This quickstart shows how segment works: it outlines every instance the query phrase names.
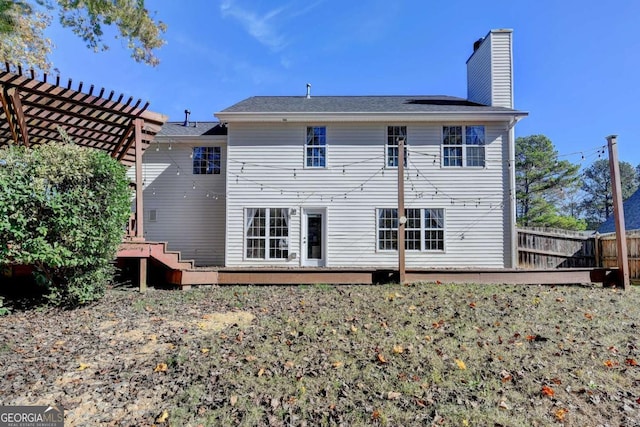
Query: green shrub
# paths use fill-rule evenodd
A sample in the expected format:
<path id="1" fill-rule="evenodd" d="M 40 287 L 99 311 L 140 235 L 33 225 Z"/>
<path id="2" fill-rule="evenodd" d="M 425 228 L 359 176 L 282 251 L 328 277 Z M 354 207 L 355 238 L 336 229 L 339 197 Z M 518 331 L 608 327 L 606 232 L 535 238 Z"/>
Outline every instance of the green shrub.
<path id="1" fill-rule="evenodd" d="M 69 143 L 41 145 L 31 149 L 17 146 L 11 146 L 0 149 L 0 265 L 33 265 L 36 281 L 45 287 L 49 301 L 54 304 L 70 306 L 87 303 L 101 297 L 114 272 L 113 261 L 124 231 L 124 226 L 130 214 L 130 195 L 125 167 L 103 152 L 84 148 Z"/>

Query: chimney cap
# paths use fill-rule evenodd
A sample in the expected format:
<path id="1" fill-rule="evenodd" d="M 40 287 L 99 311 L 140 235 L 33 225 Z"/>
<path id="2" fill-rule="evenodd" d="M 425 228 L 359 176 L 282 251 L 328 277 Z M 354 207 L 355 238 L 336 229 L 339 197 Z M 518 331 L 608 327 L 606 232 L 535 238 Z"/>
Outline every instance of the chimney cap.
<path id="1" fill-rule="evenodd" d="M 474 52 L 477 51 L 477 50 L 485 39 L 486 38 L 482 37 L 480 38 L 474 42 L 473 46 L 473 50 Z"/>
<path id="2" fill-rule="evenodd" d="M 306 85 L 306 97 L 307 99 L 311 98 L 311 85 L 312 84 L 308 83 Z"/>

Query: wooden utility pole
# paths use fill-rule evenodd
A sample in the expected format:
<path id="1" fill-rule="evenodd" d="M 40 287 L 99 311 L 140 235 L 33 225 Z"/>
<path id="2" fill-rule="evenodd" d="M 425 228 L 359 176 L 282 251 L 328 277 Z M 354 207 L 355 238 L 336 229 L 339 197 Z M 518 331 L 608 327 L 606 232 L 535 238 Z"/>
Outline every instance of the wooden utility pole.
<path id="1" fill-rule="evenodd" d="M 406 220 L 404 204 L 404 138 L 398 138 L 398 207 L 397 211 L 398 223 L 398 234 L 397 238 L 399 259 L 399 284 L 404 285 L 406 277 L 405 264 L 405 228 Z"/>
<path id="2" fill-rule="evenodd" d="M 608 143 L 609 161 L 613 199 L 613 209 L 616 232 L 617 255 L 618 273 L 618 281 L 621 283 L 624 290 L 630 289 L 630 283 L 625 224 L 618 158 L 616 135 L 611 135 L 606 138 Z"/>

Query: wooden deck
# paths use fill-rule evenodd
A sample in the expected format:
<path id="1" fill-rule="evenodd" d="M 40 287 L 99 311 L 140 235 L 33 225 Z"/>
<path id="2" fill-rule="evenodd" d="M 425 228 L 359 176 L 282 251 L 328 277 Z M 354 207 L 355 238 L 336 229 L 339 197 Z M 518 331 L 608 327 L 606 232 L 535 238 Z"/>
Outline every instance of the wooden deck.
<path id="1" fill-rule="evenodd" d="M 286 284 L 376 284 L 398 282 L 398 270 L 373 268 L 320 268 L 316 267 L 294 268 L 278 268 L 274 267 L 254 268 L 220 267 L 195 267 L 192 261 L 180 259 L 180 253 L 167 250 L 166 243 L 139 241 L 127 241 L 122 244 L 118 253 L 119 259 L 136 259 L 142 261 L 139 268 L 144 270 L 140 276 L 141 290 L 146 286 L 146 269 L 154 269 L 162 272 L 165 283 L 187 289 L 192 286 L 203 285 L 229 285 L 244 284 L 263 285 Z M 424 268 L 424 269 L 406 269 L 406 283 L 426 282 L 500 284 L 564 284 L 616 282 L 617 274 L 616 269 L 606 268 L 571 268 L 547 270 L 537 269 L 446 269 Z"/>

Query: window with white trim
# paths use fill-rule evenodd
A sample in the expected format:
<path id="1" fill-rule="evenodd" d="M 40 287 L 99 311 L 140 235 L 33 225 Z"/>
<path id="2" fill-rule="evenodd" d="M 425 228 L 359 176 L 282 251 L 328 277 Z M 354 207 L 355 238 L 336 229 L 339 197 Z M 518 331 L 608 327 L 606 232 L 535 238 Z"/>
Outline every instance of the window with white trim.
<path id="1" fill-rule="evenodd" d="M 404 164 L 406 167 L 407 161 L 407 130 L 406 126 L 387 126 L 387 135 L 386 152 L 385 154 L 387 167 L 398 167 L 398 160 L 399 140 L 404 139 Z"/>
<path id="2" fill-rule="evenodd" d="M 307 127 L 305 150 L 305 163 L 306 167 L 311 167 L 326 168 L 326 127 L 314 126 L 316 127 Z"/>
<path id="3" fill-rule="evenodd" d="M 485 127 L 482 125 L 476 125 L 462 126 L 459 125 L 455 126 L 443 126 L 442 141 L 442 165 L 446 167 L 484 167 L 486 163 L 485 160 Z"/>
<path id="4" fill-rule="evenodd" d="M 193 174 L 221 174 L 221 148 L 213 146 L 205 146 L 203 147 L 193 147 L 192 157 L 193 163 Z"/>
<path id="5" fill-rule="evenodd" d="M 405 224 L 405 249 L 409 251 L 444 251 L 444 209 L 440 208 L 425 208 L 421 209 L 413 208 L 404 210 L 407 221 Z M 397 250 L 397 234 L 398 226 L 397 209 L 389 208 L 381 208 L 377 210 L 377 240 L 378 250 Z"/>
<path id="6" fill-rule="evenodd" d="M 251 259 L 288 259 L 288 234 L 289 218 L 288 209 L 284 208 L 245 208 L 245 224 L 246 258 Z"/>

